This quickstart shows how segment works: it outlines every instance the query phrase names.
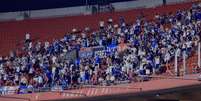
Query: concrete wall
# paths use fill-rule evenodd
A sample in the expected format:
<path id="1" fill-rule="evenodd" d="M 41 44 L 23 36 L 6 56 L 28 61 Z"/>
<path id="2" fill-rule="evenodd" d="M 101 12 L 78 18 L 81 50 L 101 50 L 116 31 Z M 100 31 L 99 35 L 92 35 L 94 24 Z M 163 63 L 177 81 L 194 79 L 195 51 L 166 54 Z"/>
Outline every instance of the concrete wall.
<path id="1" fill-rule="evenodd" d="M 90 14 L 91 12 L 86 9 L 86 6 L 78 6 L 80 7 L 75 7 L 63 8 L 53 9 L 43 10 L 39 10 L 31 11 L 31 18 L 41 18 L 45 17 L 58 16 L 70 16 L 79 15 L 86 14 Z"/>

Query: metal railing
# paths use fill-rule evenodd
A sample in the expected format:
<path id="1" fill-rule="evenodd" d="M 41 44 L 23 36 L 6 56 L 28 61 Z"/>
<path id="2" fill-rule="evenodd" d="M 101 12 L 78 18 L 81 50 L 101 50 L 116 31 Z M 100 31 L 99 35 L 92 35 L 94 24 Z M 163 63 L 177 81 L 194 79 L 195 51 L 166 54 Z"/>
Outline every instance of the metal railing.
<path id="1" fill-rule="evenodd" d="M 31 99 L 29 98 L 22 98 L 18 97 L 6 96 L 0 96 L 0 100 L 3 101 L 6 99 L 8 99 L 10 101 L 10 100 L 14 101 L 18 100 L 23 101 L 31 101 Z"/>

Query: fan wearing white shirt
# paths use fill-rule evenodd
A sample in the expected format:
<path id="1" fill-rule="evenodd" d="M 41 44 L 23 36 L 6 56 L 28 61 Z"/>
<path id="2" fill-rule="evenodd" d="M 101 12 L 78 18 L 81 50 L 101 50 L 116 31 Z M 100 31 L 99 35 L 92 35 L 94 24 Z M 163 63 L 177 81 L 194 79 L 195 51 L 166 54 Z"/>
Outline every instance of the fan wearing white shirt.
<path id="1" fill-rule="evenodd" d="M 26 33 L 25 38 L 25 43 L 27 43 L 31 42 L 31 35 L 28 33 Z"/>
<path id="2" fill-rule="evenodd" d="M 161 57 L 157 56 L 153 59 L 155 59 L 155 68 L 153 68 L 153 73 L 157 73 L 156 72 L 160 67 L 160 58 Z"/>

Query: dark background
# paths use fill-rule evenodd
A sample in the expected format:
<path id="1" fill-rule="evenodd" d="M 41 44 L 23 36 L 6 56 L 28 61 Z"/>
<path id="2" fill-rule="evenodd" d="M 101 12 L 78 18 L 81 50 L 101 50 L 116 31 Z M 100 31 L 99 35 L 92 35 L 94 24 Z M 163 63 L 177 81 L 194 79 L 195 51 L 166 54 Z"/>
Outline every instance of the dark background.
<path id="1" fill-rule="evenodd" d="M 71 7 L 77 6 L 86 5 L 86 0 L 1 0 L 0 3 L 0 12 L 10 12 L 17 11 L 30 10 L 34 10 L 45 9 L 54 8 Z M 131 0 L 87 0 L 89 5 L 90 3 L 91 5 L 95 4 L 99 4 L 98 3 L 100 4 L 107 3 L 117 2 L 128 1 L 133 1 Z"/>

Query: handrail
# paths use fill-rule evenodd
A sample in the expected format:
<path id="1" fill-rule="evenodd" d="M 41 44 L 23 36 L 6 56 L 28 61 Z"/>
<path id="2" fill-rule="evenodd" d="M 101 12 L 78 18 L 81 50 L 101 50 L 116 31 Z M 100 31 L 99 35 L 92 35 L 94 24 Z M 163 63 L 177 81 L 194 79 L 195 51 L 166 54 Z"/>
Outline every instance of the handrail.
<path id="1" fill-rule="evenodd" d="M 87 95 L 83 93 L 77 93 L 66 91 L 52 91 L 50 92 L 60 93 L 60 95 L 63 93 L 71 94 L 76 95 L 86 96 L 84 97 L 88 96 Z"/>
<path id="2" fill-rule="evenodd" d="M 150 78 L 155 78 L 168 79 L 174 79 L 187 80 L 199 80 L 197 78 L 195 79 L 191 78 L 179 77 L 171 77 L 159 76 L 147 76 Z"/>
<path id="3" fill-rule="evenodd" d="M 9 99 L 16 99 L 28 101 L 32 101 L 31 100 L 30 98 L 22 98 L 9 96 L 2 96 L 1 94 L 0 99 L 2 98 Z"/>
<path id="4" fill-rule="evenodd" d="M 139 87 L 129 87 L 115 86 L 97 86 L 91 85 L 87 85 L 83 87 L 88 88 L 115 88 L 128 89 L 140 89 L 138 90 L 142 91 L 142 88 L 141 87 L 137 88 Z"/>

